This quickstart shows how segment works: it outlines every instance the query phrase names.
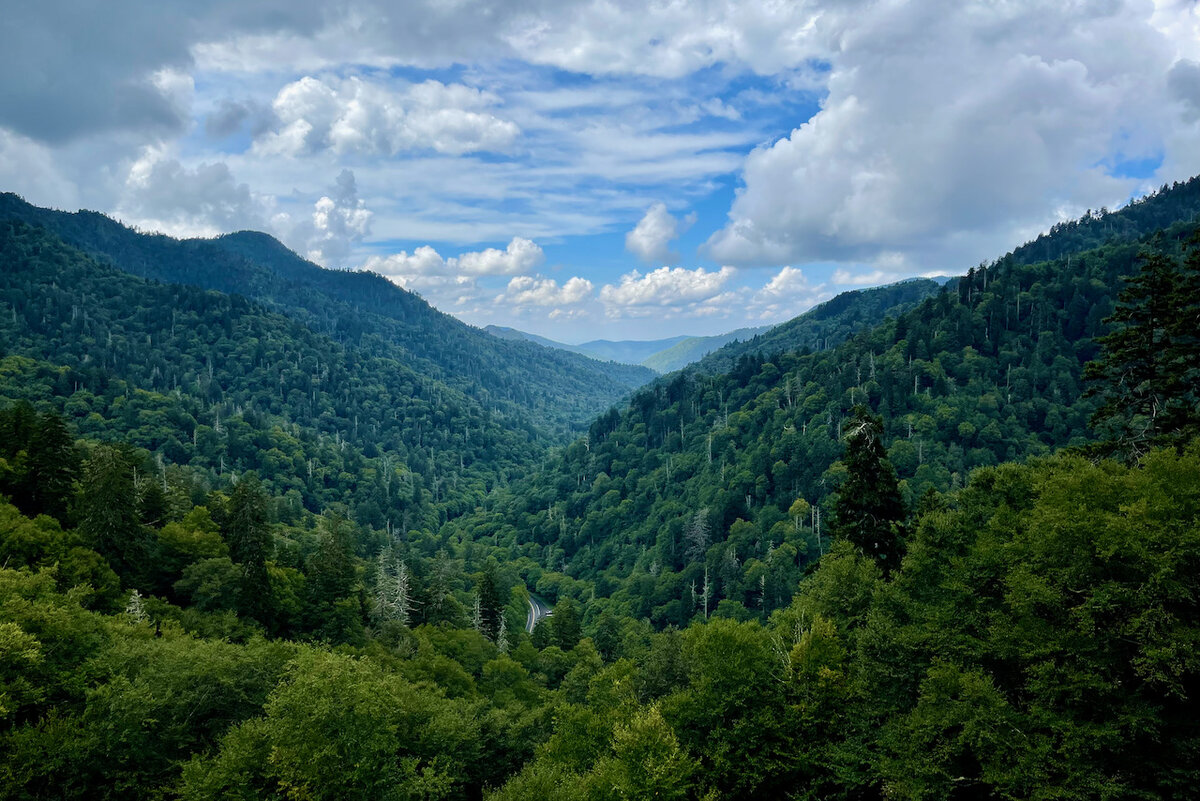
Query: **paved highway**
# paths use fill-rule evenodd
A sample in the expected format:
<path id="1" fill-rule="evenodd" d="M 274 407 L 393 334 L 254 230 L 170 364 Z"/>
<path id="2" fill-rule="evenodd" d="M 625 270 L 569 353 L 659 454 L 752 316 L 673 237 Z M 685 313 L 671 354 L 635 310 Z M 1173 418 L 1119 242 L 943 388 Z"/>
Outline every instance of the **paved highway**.
<path id="1" fill-rule="evenodd" d="M 530 608 L 526 623 L 527 632 L 532 633 L 538 622 L 552 614 L 552 607 L 547 604 L 543 599 L 530 593 L 529 600 L 529 604 Z"/>

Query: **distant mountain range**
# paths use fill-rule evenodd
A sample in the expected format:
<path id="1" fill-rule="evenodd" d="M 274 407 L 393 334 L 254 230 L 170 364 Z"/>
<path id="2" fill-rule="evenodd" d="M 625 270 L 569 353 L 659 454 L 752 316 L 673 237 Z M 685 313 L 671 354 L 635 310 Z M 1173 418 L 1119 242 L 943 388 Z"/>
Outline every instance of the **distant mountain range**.
<path id="1" fill-rule="evenodd" d="M 843 342 L 856 332 L 909 310 L 927 297 L 934 295 L 951 279 L 915 278 L 876 288 L 846 291 L 788 321 L 772 326 L 744 328 L 713 336 L 679 336 L 667 339 L 643 341 L 620 341 L 596 340 L 576 345 L 570 345 L 508 327 L 488 326 L 485 331 L 501 339 L 522 340 L 591 357 L 598 360 L 638 364 L 662 375 L 686 368 L 709 374 L 730 371 L 740 357 L 752 354 L 770 354 L 805 349 L 816 351 L 827 350 Z"/>
<path id="2" fill-rule="evenodd" d="M 490 325 L 482 330 L 502 339 L 530 341 L 549 348 L 555 348 L 587 356 L 597 360 L 640 365 L 662 374 L 675 371 L 734 341 L 751 339 L 770 330 L 772 326 L 740 329 L 723 334 L 710 336 L 694 336 L 682 335 L 663 339 L 642 341 L 638 340 L 613 341 L 600 339 L 573 345 L 563 343 L 508 327 Z"/>

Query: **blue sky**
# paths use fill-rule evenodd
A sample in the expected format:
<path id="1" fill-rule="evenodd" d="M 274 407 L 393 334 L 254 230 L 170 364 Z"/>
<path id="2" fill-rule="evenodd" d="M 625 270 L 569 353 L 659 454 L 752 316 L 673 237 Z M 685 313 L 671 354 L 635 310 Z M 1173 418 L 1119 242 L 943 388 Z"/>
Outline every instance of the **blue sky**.
<path id="1" fill-rule="evenodd" d="M 128 7 L 50 0 L 17 6 L 0 32 L 0 187 L 49 206 L 98 209 L 145 229 L 199 237 L 248 227 L 267 231 L 326 267 L 375 270 L 470 323 L 510 325 L 565 341 L 706 334 L 787 320 L 840 291 L 921 275 L 956 274 L 1090 208 L 1107 207 L 1200 171 L 1200 21 L 1191 0 L 983 4 L 930 0 L 845 0 L 841 2 L 631 2 L 588 0 L 481 2 L 255 0 Z"/>

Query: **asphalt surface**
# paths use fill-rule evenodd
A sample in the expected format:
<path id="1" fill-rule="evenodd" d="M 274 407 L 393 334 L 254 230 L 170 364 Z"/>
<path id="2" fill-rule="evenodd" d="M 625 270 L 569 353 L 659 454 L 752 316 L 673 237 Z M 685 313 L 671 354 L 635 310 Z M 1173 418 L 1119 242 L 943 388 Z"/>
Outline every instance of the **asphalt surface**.
<path id="1" fill-rule="evenodd" d="M 552 608 L 540 597 L 530 594 L 529 599 L 529 604 L 530 608 L 526 625 L 527 632 L 532 633 L 538 622 L 552 614 Z"/>

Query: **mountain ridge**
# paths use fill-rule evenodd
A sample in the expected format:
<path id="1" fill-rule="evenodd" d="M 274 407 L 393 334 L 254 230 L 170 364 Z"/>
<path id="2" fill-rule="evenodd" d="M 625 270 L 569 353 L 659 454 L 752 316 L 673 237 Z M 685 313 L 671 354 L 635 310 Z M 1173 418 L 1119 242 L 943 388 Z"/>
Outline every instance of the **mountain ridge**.
<path id="1" fill-rule="evenodd" d="M 636 366 L 602 363 L 570 353 L 542 354 L 531 344 L 497 339 L 432 307 L 424 300 L 374 273 L 325 269 L 305 260 L 268 235 L 260 232 L 240 232 L 211 239 L 178 240 L 161 234 L 140 234 L 96 211 L 64 212 L 38 208 L 10 193 L 0 194 L 0 219 L 17 219 L 55 231 L 64 241 L 131 274 L 170 283 L 183 283 L 257 299 L 345 342 L 355 342 L 366 336 L 378 336 L 394 344 L 423 372 L 442 379 L 486 404 L 505 406 L 510 413 L 526 417 L 552 439 L 562 439 L 586 425 L 593 416 L 654 376 L 652 371 Z"/>

